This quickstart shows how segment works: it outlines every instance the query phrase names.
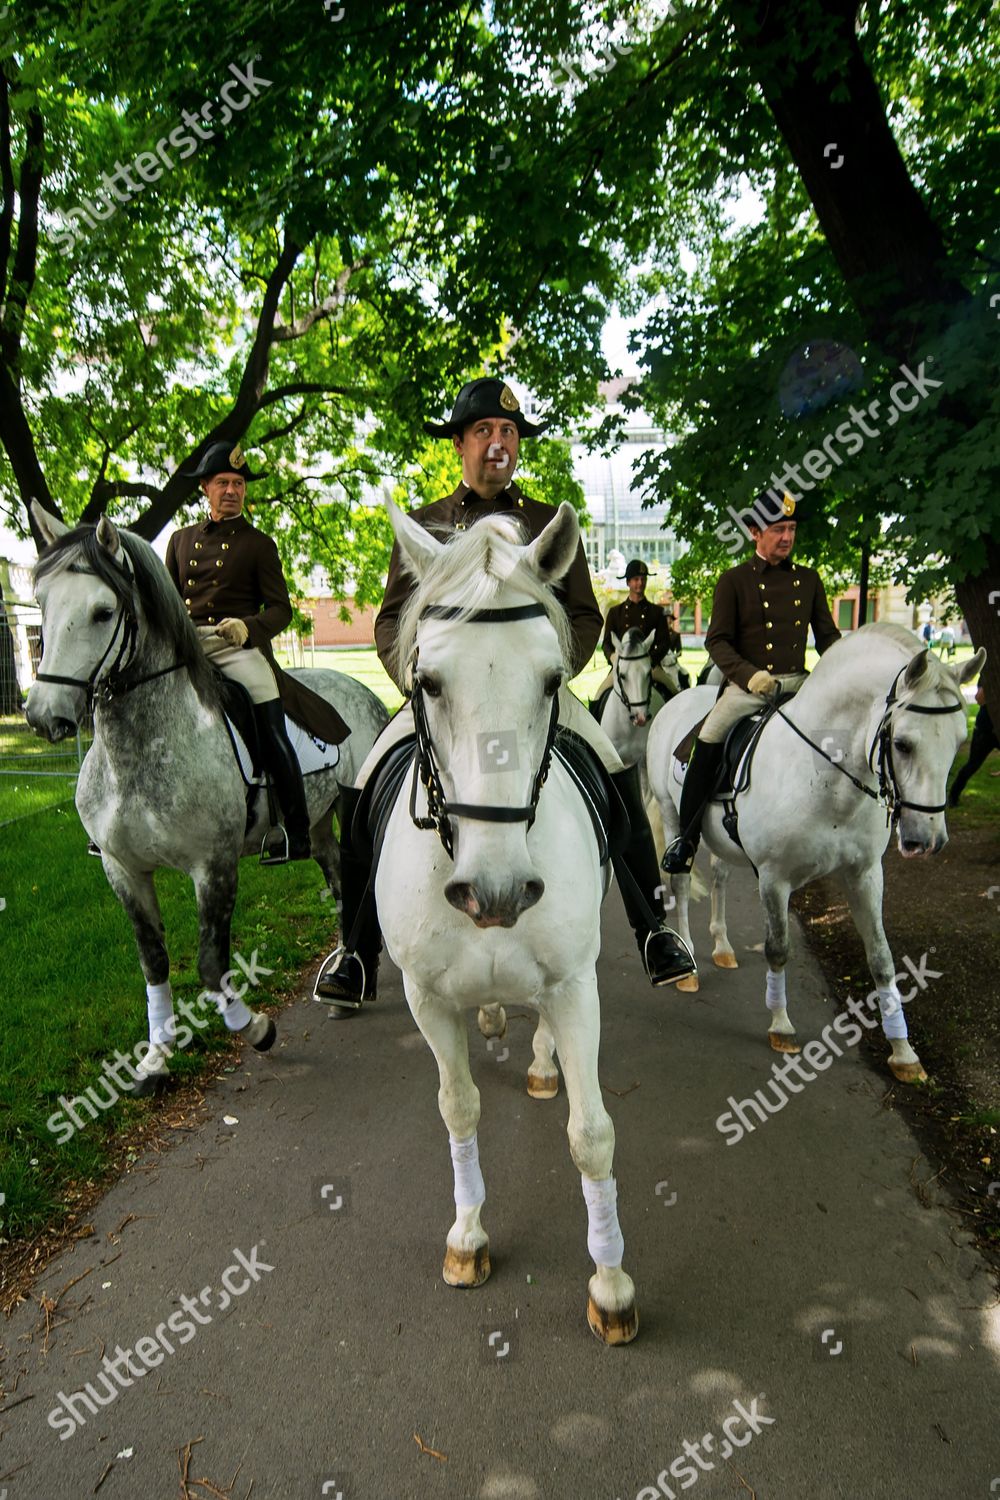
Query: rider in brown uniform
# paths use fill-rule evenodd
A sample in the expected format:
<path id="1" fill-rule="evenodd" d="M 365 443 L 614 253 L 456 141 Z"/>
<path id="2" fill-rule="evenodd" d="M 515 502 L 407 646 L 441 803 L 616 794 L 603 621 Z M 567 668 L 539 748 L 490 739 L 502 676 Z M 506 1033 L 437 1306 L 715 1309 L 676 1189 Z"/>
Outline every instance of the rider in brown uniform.
<path id="1" fill-rule="evenodd" d="M 512 481 L 521 437 L 538 435 L 546 426 L 527 421 L 513 392 L 500 379 L 482 378 L 463 386 L 448 422 L 424 425 L 429 435 L 451 438 L 463 464 L 463 481 L 451 495 L 412 514 L 419 523 L 442 536 L 465 528 L 485 516 L 508 515 L 519 517 L 528 540 L 536 538 L 557 513 L 554 508 L 527 498 Z M 620 858 L 619 884 L 649 979 L 655 985 L 670 983 L 696 971 L 693 960 L 678 936 L 657 916 L 660 882 L 651 834 L 642 803 L 636 768 L 624 769 L 617 752 L 580 702 L 565 686 L 559 693 L 559 723 L 586 741 L 610 777 L 629 814 L 631 840 Z M 317 983 L 316 996 L 348 1008 L 373 995 L 380 940 L 375 913 L 367 920 L 359 907 L 362 885 L 368 883 L 368 870 L 359 862 L 354 874 L 355 857 L 349 837 L 340 844 L 344 891 L 343 933 L 362 932 L 354 951 L 340 950 Z M 581 542 L 571 568 L 554 590 L 569 618 L 573 641 L 572 675 L 578 673 L 592 656 L 602 625 Z M 399 615 L 415 584 L 403 567 L 398 546 L 393 549 L 383 605 L 374 628 L 378 653 L 391 676 L 394 671 L 393 655 Z M 412 713 L 405 705 L 383 733 L 359 778 L 361 783 L 377 753 L 412 731 Z M 397 683 L 407 693 L 409 683 Z"/>
<path id="2" fill-rule="evenodd" d="M 613 634 L 623 641 L 628 629 L 639 629 L 644 636 L 656 632 L 650 651 L 653 682 L 660 688 L 664 699 L 673 696 L 674 687 L 664 673 L 660 664 L 667 653 L 681 651 L 681 636 L 671 627 L 671 621 L 665 609 L 645 597 L 649 569 L 641 559 L 634 559 L 627 564 L 624 577 L 629 589 L 628 598 L 607 610 L 601 647 L 609 664 L 614 653 Z M 610 671 L 592 698 L 592 708 L 599 711 L 600 699 L 613 687 L 613 675 Z"/>
<path id="3" fill-rule="evenodd" d="M 737 721 L 754 713 L 778 693 L 795 693 L 806 679 L 805 656 L 808 629 L 811 625 L 817 650 L 822 655 L 840 636 L 829 610 L 822 582 L 816 570 L 790 562 L 798 520 L 802 519 L 802 506 L 786 496 L 781 514 L 767 522 L 775 507 L 765 492 L 745 519 L 755 546 L 755 556 L 723 573 L 716 587 L 705 645 L 711 658 L 724 674 L 725 686 L 698 733 L 683 784 L 679 810 L 681 835 L 667 848 L 661 867 L 669 874 L 689 873 L 696 852 L 703 812 L 713 792 L 728 733 Z"/>
<path id="4" fill-rule="evenodd" d="M 239 447 L 220 441 L 210 446 L 188 477 L 199 480 L 208 503 L 209 519 L 175 531 L 169 539 L 165 561 L 210 659 L 223 674 L 241 683 L 251 695 L 262 756 L 280 805 L 287 837 L 287 850 L 269 851 L 264 864 L 310 858 L 309 820 L 301 770 L 285 727 L 285 710 L 328 744 L 341 743 L 349 729 L 327 702 L 281 672 L 272 655 L 271 640 L 289 625 L 293 611 L 274 539 L 255 529 L 243 513 L 247 483 L 261 477 L 251 472 Z"/>

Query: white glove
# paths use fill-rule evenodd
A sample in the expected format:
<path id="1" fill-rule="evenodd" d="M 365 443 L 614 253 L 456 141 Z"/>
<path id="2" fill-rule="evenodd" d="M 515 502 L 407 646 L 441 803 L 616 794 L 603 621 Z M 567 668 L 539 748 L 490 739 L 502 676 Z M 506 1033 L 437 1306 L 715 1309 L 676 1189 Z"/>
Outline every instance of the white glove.
<path id="1" fill-rule="evenodd" d="M 228 645 L 235 648 L 242 647 L 248 638 L 249 632 L 246 623 L 238 618 L 228 617 L 218 623 L 215 628 L 218 635 L 225 640 Z"/>
<path id="2" fill-rule="evenodd" d="M 761 670 L 754 673 L 748 684 L 748 691 L 754 694 L 766 697 L 770 697 L 778 691 L 780 684 L 769 672 Z"/>

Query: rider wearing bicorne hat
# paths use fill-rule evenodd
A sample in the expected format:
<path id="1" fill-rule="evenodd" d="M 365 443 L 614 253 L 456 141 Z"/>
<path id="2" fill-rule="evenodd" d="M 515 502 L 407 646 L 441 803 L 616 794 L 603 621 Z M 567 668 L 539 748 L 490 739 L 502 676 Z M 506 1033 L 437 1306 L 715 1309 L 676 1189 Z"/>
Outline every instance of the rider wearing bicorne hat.
<path id="1" fill-rule="evenodd" d="M 462 462 L 462 481 L 451 495 L 412 513 L 413 519 L 439 536 L 469 527 L 485 516 L 507 515 L 519 518 L 527 542 L 537 537 L 556 514 L 555 508 L 527 497 L 513 481 L 521 438 L 539 435 L 548 424 L 529 422 L 509 386 L 498 378 L 482 378 L 467 383 L 460 392 L 449 420 L 424 425 L 429 435 L 450 438 Z M 625 769 L 613 746 L 576 697 L 565 686 L 559 693 L 559 722 L 587 742 L 613 781 L 629 813 L 632 839 L 622 858 L 632 879 L 621 882 L 627 912 L 638 939 L 647 973 L 654 984 L 667 984 L 696 971 L 687 947 L 656 915 L 659 879 L 652 837 L 642 804 L 636 768 Z M 368 901 L 368 919 L 360 909 L 362 892 L 368 888 L 370 867 L 355 856 L 350 842 L 350 808 L 344 819 L 341 852 L 344 906 L 342 932 L 363 932 L 353 951 L 340 949 L 317 983 L 316 996 L 344 1007 L 355 1007 L 374 994 L 375 975 L 381 943 L 373 902 Z M 581 542 L 569 571 L 553 590 L 568 616 L 572 639 L 571 675 L 578 673 L 591 659 L 603 624 Z M 378 654 L 391 676 L 399 616 L 415 584 L 404 569 L 398 544 L 393 549 L 383 603 L 374 628 Z M 359 788 L 389 746 L 413 732 L 412 711 L 405 705 L 382 734 L 358 777 Z M 405 694 L 409 684 L 397 683 Z"/>
<path id="2" fill-rule="evenodd" d="M 764 492 L 742 518 L 755 544 L 754 557 L 723 572 L 717 583 L 705 645 L 709 655 L 725 676 L 725 684 L 716 703 L 700 727 L 683 784 L 679 810 L 680 836 L 667 848 L 661 867 L 669 874 L 689 873 L 699 842 L 701 821 L 716 784 L 726 738 L 734 724 L 758 711 L 767 699 L 796 692 L 806 679 L 805 656 L 809 627 L 820 655 L 841 637 L 831 615 L 820 575 L 814 569 L 790 562 L 798 521 L 805 519 L 803 504 L 786 495 L 778 503 L 770 492 Z"/>
<path id="3" fill-rule="evenodd" d="M 186 478 L 199 481 L 208 503 L 209 519 L 174 531 L 168 542 L 165 562 L 213 665 L 246 688 L 252 700 L 261 753 L 279 802 L 287 838 L 287 851 L 269 852 L 265 864 L 310 858 L 309 820 L 301 770 L 285 727 L 285 711 L 327 744 L 341 743 L 349 728 L 327 702 L 281 672 L 274 659 L 270 641 L 292 621 L 292 607 L 274 539 L 254 527 L 243 513 L 247 484 L 262 477 L 251 471 L 239 446 L 216 441 L 208 446 Z"/>

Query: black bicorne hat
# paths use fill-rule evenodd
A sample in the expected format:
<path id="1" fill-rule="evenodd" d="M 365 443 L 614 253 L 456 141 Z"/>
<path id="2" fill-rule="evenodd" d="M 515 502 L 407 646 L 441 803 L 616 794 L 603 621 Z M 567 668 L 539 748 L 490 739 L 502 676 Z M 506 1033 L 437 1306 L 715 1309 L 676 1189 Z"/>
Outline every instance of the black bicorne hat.
<path id="1" fill-rule="evenodd" d="M 797 523 L 811 519 L 809 501 L 794 498 L 786 491 L 765 490 L 756 496 L 752 504 L 741 515 L 742 523 L 748 527 L 752 524 L 764 531 L 768 526 L 785 521 L 793 521 Z"/>
<path id="2" fill-rule="evenodd" d="M 509 417 L 514 423 L 521 437 L 532 437 L 541 434 L 549 426 L 549 422 L 533 423 L 525 418 L 516 397 L 507 384 L 499 379 L 486 377 L 475 380 L 463 386 L 456 400 L 450 419 L 442 423 L 424 422 L 424 430 L 431 436 L 443 438 L 461 434 L 468 424 L 482 417 Z"/>
<path id="3" fill-rule="evenodd" d="M 248 483 L 262 477 L 262 475 L 251 471 L 239 443 L 234 446 L 225 441 L 218 441 L 211 444 L 199 457 L 194 470 L 184 471 L 184 477 L 200 481 L 204 481 L 220 473 L 237 473 Z"/>
<path id="4" fill-rule="evenodd" d="M 649 576 L 649 569 L 647 564 L 641 559 L 635 558 L 628 562 L 624 575 L 618 575 L 626 581 L 637 575 L 647 577 Z"/>

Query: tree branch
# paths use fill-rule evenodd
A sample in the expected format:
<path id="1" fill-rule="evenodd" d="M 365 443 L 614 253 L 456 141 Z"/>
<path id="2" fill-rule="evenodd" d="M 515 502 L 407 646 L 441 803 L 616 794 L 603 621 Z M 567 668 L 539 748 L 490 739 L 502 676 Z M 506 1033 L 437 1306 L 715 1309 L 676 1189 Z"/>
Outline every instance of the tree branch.
<path id="1" fill-rule="evenodd" d="M 294 302 L 292 303 L 293 315 L 291 324 L 274 326 L 272 332 L 272 341 L 277 343 L 300 338 L 309 331 L 318 320 L 328 316 L 343 304 L 349 282 L 356 271 L 365 268 L 370 264 L 365 258 L 353 265 L 345 268 L 337 278 L 334 291 L 327 297 L 313 307 L 299 320 L 294 320 Z"/>

